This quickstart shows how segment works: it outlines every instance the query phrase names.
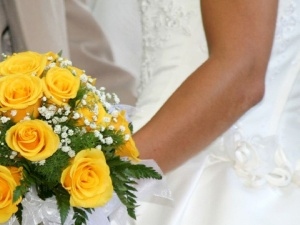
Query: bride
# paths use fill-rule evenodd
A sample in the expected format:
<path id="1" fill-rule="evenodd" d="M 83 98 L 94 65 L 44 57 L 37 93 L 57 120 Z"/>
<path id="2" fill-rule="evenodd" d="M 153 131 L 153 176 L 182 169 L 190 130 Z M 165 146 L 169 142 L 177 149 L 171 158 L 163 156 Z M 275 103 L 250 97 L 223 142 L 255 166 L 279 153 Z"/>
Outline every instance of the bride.
<path id="1" fill-rule="evenodd" d="M 117 59 L 122 67 L 140 69 L 138 92 L 137 111 L 133 121 L 136 132 L 134 136 L 143 158 L 154 158 L 165 172 L 168 183 L 173 196 L 173 201 L 157 197 L 141 202 L 137 212 L 137 225 L 254 225 L 298 225 L 300 217 L 298 210 L 300 206 L 300 121 L 299 117 L 300 109 L 300 55 L 298 50 L 300 30 L 300 0 L 288 0 L 244 1 L 198 0 L 140 0 L 128 2 L 140 11 L 139 20 L 132 18 L 132 21 L 141 21 L 141 27 L 136 26 L 135 33 L 132 26 L 126 24 L 133 14 L 120 13 L 126 20 L 119 27 L 111 26 L 101 20 L 103 13 L 95 13 L 103 27 L 107 29 Z M 129 53 L 120 50 L 121 44 L 126 49 L 137 48 L 140 35 L 143 44 L 141 66 L 134 67 L 136 60 L 122 56 Z M 97 7 L 103 12 L 113 4 L 101 0 Z M 136 37 L 136 43 L 123 41 L 131 35 Z M 122 21 L 117 11 L 112 22 Z M 126 37 L 126 28 L 130 28 L 131 32 Z M 112 36 L 118 32 L 121 36 Z M 130 8 L 127 3 L 125 9 Z"/>
<path id="2" fill-rule="evenodd" d="M 300 100 L 300 55 L 298 51 L 300 30 L 300 2 L 296 0 L 238 1 L 187 0 L 183 1 L 175 0 L 130 1 L 133 9 L 138 5 L 140 12 L 141 29 L 136 28 L 136 39 L 141 36 L 143 47 L 138 90 L 137 113 L 133 119 L 136 130 L 135 139 L 143 158 L 154 158 L 165 172 L 168 183 L 173 196 L 173 201 L 157 197 L 141 202 L 137 212 L 137 225 L 201 225 L 275 225 L 283 224 L 294 225 L 299 224 L 300 215 L 298 211 L 300 204 L 300 142 L 298 137 L 300 133 Z M 133 68 L 134 59 L 130 62 L 122 57 L 123 52 L 115 48 L 115 54 L 121 65 L 128 68 Z M 115 28 L 104 23 L 103 27 L 108 29 L 108 36 L 118 30 L 121 34 L 125 34 L 126 26 Z M 122 39 L 115 36 L 111 42 L 112 46 L 120 46 Z M 101 0 L 98 6 L 103 12 L 110 4 Z M 126 48 L 137 47 L 132 43 L 122 41 Z M 114 21 L 121 19 L 116 12 Z M 103 22 L 101 15 L 94 13 Z"/>

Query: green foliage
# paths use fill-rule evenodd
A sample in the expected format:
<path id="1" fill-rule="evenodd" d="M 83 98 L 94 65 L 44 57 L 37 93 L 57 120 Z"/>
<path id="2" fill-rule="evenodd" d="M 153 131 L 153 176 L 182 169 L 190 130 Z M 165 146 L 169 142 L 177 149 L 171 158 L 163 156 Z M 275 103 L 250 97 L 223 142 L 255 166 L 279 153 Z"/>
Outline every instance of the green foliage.
<path id="1" fill-rule="evenodd" d="M 70 204 L 69 202 L 70 196 L 69 194 L 63 187 L 59 186 L 58 187 L 54 189 L 55 196 L 57 201 L 58 209 L 60 214 L 61 222 L 62 225 L 64 224 L 68 215 L 70 208 Z"/>
<path id="2" fill-rule="evenodd" d="M 136 219 L 135 210 L 137 206 L 136 197 L 134 193 L 137 191 L 135 187 L 136 183 L 135 179 L 151 178 L 156 179 L 162 179 L 161 175 L 152 168 L 141 164 L 132 164 L 132 162 L 123 160 L 119 157 L 112 157 L 106 161 L 111 169 L 111 174 L 114 190 L 118 196 L 121 202 L 125 205 L 127 209 L 128 215 L 134 219 Z"/>
<path id="3" fill-rule="evenodd" d="M 39 165 L 37 164 L 32 166 L 32 170 L 37 176 L 37 181 L 38 183 L 40 179 L 43 181 L 43 185 L 45 185 L 51 188 L 52 188 L 57 185 L 60 181 L 62 171 L 69 165 L 65 162 L 69 162 L 70 158 L 67 153 L 62 152 L 59 148 L 53 155 L 46 160 L 44 165 Z"/>
<path id="4" fill-rule="evenodd" d="M 83 208 L 79 208 L 75 207 L 72 209 L 74 210 L 74 214 L 73 218 L 75 222 L 75 225 L 80 225 L 87 224 L 86 222 L 88 218 L 88 217 L 87 213 L 92 213 L 92 209 Z"/>
<path id="5" fill-rule="evenodd" d="M 25 195 L 25 194 L 28 190 L 34 183 L 34 179 L 29 175 L 25 167 L 24 169 L 23 167 L 23 178 L 20 182 L 20 185 L 16 187 L 15 191 L 14 189 L 13 202 L 15 202 L 21 197 Z"/>
<path id="6" fill-rule="evenodd" d="M 22 225 L 22 212 L 23 208 L 22 204 L 18 204 L 18 206 L 17 204 L 18 210 L 15 214 L 16 217 L 20 225 L 21 223 Z"/>

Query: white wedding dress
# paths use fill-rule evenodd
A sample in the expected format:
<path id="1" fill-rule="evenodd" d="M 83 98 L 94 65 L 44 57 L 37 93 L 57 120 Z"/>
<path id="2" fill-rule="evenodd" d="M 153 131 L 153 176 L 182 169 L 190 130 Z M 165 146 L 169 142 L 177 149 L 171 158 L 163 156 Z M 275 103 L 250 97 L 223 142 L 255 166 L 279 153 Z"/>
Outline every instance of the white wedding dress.
<path id="1" fill-rule="evenodd" d="M 280 0 L 276 32 L 273 49 L 266 77 L 266 91 L 264 100 L 247 112 L 243 117 L 206 149 L 166 176 L 173 200 L 157 197 L 141 202 L 137 210 L 136 225 L 300 225 L 300 65 L 300 0 Z M 103 11 L 117 2 L 118 7 L 110 7 L 113 22 L 103 21 L 103 14 L 95 13 L 104 29 L 107 28 L 108 36 L 119 32 L 120 36 L 111 41 L 117 61 L 122 67 L 134 72 L 139 71 L 137 94 L 138 92 L 137 113 L 133 119 L 134 128 L 138 129 L 147 122 L 181 83 L 185 79 L 207 58 L 207 49 L 201 21 L 199 0 L 131 0 L 127 1 L 99 0 L 98 7 Z M 123 4 L 126 9 L 133 8 L 134 14 L 126 14 L 121 9 Z M 138 55 L 132 54 L 129 60 L 128 53 L 132 47 Z M 130 36 L 135 36 L 136 42 L 124 41 Z M 127 18 L 125 23 L 120 17 L 120 11 Z M 111 27 L 111 23 L 115 25 L 119 20 L 119 27 Z M 132 27 L 128 21 L 134 22 L 137 27 Z M 131 31 L 126 35 L 127 27 Z"/>

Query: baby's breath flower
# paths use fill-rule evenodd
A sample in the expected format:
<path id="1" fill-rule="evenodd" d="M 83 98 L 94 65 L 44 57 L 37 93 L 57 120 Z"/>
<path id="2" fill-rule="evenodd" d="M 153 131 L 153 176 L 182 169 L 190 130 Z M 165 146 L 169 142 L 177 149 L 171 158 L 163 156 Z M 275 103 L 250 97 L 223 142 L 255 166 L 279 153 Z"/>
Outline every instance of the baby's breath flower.
<path id="1" fill-rule="evenodd" d="M 119 111 L 117 110 L 113 110 L 111 114 L 113 117 L 118 117 L 119 113 Z"/>
<path id="2" fill-rule="evenodd" d="M 3 124 L 9 121 L 11 119 L 8 117 L 2 116 L 1 119 L 1 121 Z"/>
<path id="3" fill-rule="evenodd" d="M 102 148 L 102 146 L 101 145 L 97 145 L 96 148 L 96 149 L 101 150 Z"/>
<path id="4" fill-rule="evenodd" d="M 87 78 L 86 74 L 83 74 L 80 76 L 80 80 L 84 83 L 86 83 L 88 80 L 88 76 Z"/>
<path id="5" fill-rule="evenodd" d="M 96 129 L 97 127 L 98 126 L 94 123 L 90 123 L 90 125 L 89 125 L 91 129 Z"/>
<path id="6" fill-rule="evenodd" d="M 59 125 L 55 125 L 54 130 L 55 133 L 60 134 L 61 132 L 61 125 L 57 124 Z"/>
<path id="7" fill-rule="evenodd" d="M 68 152 L 72 149 L 68 146 L 62 146 L 61 150 L 64 152 Z"/>
<path id="8" fill-rule="evenodd" d="M 31 119 L 30 115 L 28 115 L 24 117 L 23 120 L 23 121 L 27 121 L 31 120 Z"/>
<path id="9" fill-rule="evenodd" d="M 111 137 L 106 137 L 105 139 L 105 143 L 109 145 L 113 143 L 113 138 Z"/>
<path id="10" fill-rule="evenodd" d="M 114 93 L 113 94 L 113 98 L 115 103 L 118 104 L 120 103 L 120 100 L 118 96 Z"/>
<path id="11" fill-rule="evenodd" d="M 124 140 L 127 141 L 130 139 L 130 134 L 126 134 L 124 137 Z"/>
<path id="12" fill-rule="evenodd" d="M 64 116 L 60 118 L 60 122 L 62 122 L 62 123 L 67 121 L 68 119 L 68 117 Z"/>
<path id="13" fill-rule="evenodd" d="M 70 129 L 66 126 L 63 126 L 62 129 L 63 132 L 65 132 Z"/>
<path id="14" fill-rule="evenodd" d="M 90 121 L 88 119 L 84 119 L 84 123 L 87 127 L 88 126 L 90 125 Z"/>
<path id="15" fill-rule="evenodd" d="M 42 160 L 37 163 L 41 166 L 43 166 L 46 162 L 46 160 Z"/>
<path id="16" fill-rule="evenodd" d="M 122 125 L 119 127 L 119 129 L 122 133 L 123 132 L 127 129 Z"/>
<path id="17" fill-rule="evenodd" d="M 95 115 L 96 116 L 92 116 L 93 121 L 95 121 L 95 123 L 98 119 L 99 118 Z"/>
<path id="18" fill-rule="evenodd" d="M 70 129 L 68 131 L 68 135 L 71 136 L 75 135 L 74 134 L 74 130 Z"/>
<path id="19" fill-rule="evenodd" d="M 51 68 L 55 67 L 57 65 L 53 62 L 49 64 L 48 67 Z"/>
<path id="20" fill-rule="evenodd" d="M 10 114 L 12 115 L 10 116 L 14 116 L 13 117 L 17 115 L 17 110 L 11 110 Z"/>
<path id="21" fill-rule="evenodd" d="M 116 128 L 112 125 L 111 125 L 109 126 L 108 127 L 109 130 L 114 130 Z"/>
<path id="22" fill-rule="evenodd" d="M 67 138 L 65 138 L 65 142 L 66 144 L 70 144 L 71 143 L 71 139 Z"/>
<path id="23" fill-rule="evenodd" d="M 75 157 L 76 154 L 75 151 L 72 150 L 68 151 L 69 158 L 70 157 L 72 158 Z"/>
<path id="24" fill-rule="evenodd" d="M 65 132 L 64 131 L 61 135 L 62 138 L 67 138 L 68 136 L 69 135 Z"/>
<path id="25" fill-rule="evenodd" d="M 111 118 L 109 117 L 103 117 L 103 122 L 109 123 L 111 120 Z"/>
<path id="26" fill-rule="evenodd" d="M 72 118 L 76 120 L 80 118 L 80 114 L 78 112 L 74 112 L 73 117 Z"/>

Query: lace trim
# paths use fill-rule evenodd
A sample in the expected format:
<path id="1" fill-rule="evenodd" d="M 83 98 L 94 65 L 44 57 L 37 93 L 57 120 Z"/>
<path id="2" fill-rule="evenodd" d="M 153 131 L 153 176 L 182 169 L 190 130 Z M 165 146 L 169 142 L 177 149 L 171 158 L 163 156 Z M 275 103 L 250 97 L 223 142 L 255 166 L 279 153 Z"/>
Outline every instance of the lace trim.
<path id="1" fill-rule="evenodd" d="M 284 58 L 284 54 L 290 45 L 290 40 L 286 37 L 290 37 L 290 33 L 291 33 L 296 30 L 295 29 L 298 22 L 299 23 L 296 18 L 297 18 L 296 9 L 297 4 L 296 4 L 295 0 L 290 0 L 289 3 L 282 13 L 282 14 L 277 20 L 277 28 L 275 32 L 275 36 L 274 41 L 276 48 L 273 49 L 273 54 L 280 55 L 280 57 Z M 281 74 L 280 68 L 278 63 L 276 68 L 274 68 L 274 73 L 269 77 L 268 81 L 271 82 L 275 79 L 276 76 Z M 280 4 L 284 4 L 286 2 L 284 2 Z M 285 1 L 287 0 L 283 0 L 281 1 Z"/>
<path id="2" fill-rule="evenodd" d="M 156 61 L 159 55 L 157 51 L 163 49 L 168 41 L 174 36 L 180 34 L 184 35 L 189 36 L 191 32 L 190 33 L 189 21 L 191 16 L 193 12 L 188 11 L 173 0 L 142 0 L 140 4 L 142 15 L 143 43 L 143 47 L 144 51 L 143 56 L 141 70 L 141 79 L 139 85 L 138 92 L 141 93 L 141 92 L 153 75 L 153 70 L 157 65 Z"/>

